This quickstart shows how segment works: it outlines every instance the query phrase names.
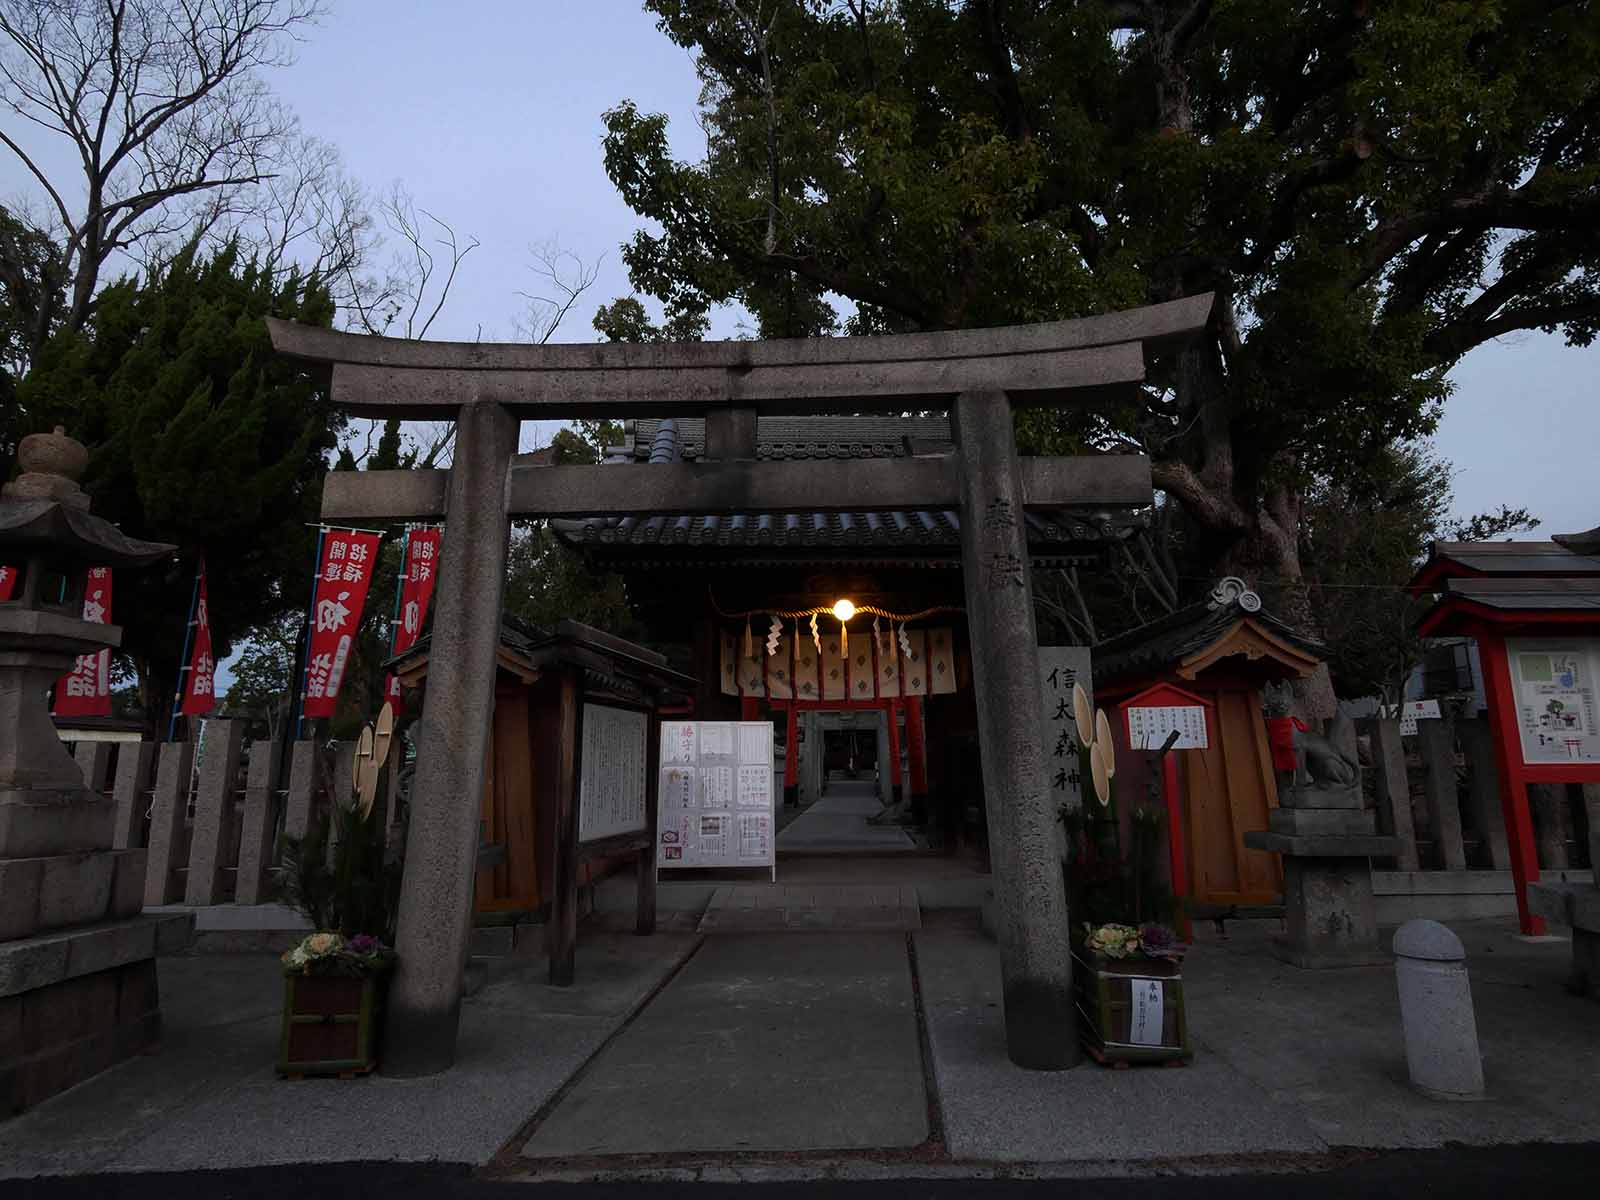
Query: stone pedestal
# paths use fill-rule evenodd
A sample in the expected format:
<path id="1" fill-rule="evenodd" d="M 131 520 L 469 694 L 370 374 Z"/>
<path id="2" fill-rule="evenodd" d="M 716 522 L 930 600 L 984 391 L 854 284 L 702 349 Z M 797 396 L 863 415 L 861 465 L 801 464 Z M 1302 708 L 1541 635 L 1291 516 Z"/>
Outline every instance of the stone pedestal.
<path id="1" fill-rule="evenodd" d="M 1245 833 L 1246 847 L 1283 854 L 1287 935 L 1274 943 L 1275 954 L 1301 968 L 1316 969 L 1385 963 L 1389 958 L 1379 948 L 1369 858 L 1399 854 L 1402 838 L 1377 834 L 1375 813 L 1361 808 L 1359 793 L 1355 788 L 1313 787 L 1285 789 L 1280 807 L 1269 813 L 1269 830 Z"/>
<path id="2" fill-rule="evenodd" d="M 17 457 L 24 473 L 0 490 L 0 561 L 22 571 L 9 600 L 0 603 L 0 1118 L 10 1115 L 81 1081 L 152 1043 L 159 1028 L 155 955 L 184 944 L 193 918 L 148 918 L 141 916 L 147 851 L 112 847 L 119 838 L 115 804 L 85 784 L 84 769 L 63 746 L 44 703 L 48 689 L 83 656 L 120 644 L 120 628 L 84 618 L 84 586 L 89 566 L 136 567 L 170 556 L 174 546 L 133 541 L 87 511 L 90 503 L 74 482 L 88 460 L 85 450 L 60 432 L 24 438 Z M 94 754 L 85 757 L 99 777 Z"/>
<path id="3" fill-rule="evenodd" d="M 1600 885 L 1581 883 L 1539 882 L 1529 885 L 1529 909 L 1534 914 L 1570 927 L 1572 931 L 1573 963 L 1569 986 L 1574 993 L 1600 1003 Z"/>

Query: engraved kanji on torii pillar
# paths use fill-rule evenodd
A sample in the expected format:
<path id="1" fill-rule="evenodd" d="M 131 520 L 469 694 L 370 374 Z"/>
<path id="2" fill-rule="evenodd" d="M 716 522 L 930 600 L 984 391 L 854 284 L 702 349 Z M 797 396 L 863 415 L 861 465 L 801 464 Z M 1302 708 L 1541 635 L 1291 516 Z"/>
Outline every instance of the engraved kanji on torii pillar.
<path id="1" fill-rule="evenodd" d="M 1017 1064 L 1052 1070 L 1076 1063 L 1064 886 L 1044 780 L 1025 513 L 1028 508 L 1100 511 L 1146 507 L 1153 499 L 1149 461 L 1139 456 L 1017 458 L 1012 431 L 1013 407 L 1122 401 L 1145 382 L 1145 348 L 1187 339 L 1205 327 L 1213 302 L 1207 295 L 1101 316 L 1036 325 L 857 338 L 634 345 L 505 345 L 417 342 L 354 335 L 267 320 L 276 350 L 330 372 L 333 404 L 353 416 L 458 420 L 457 459 L 451 470 L 335 472 L 324 481 L 323 518 L 334 522 L 445 518 L 444 553 L 434 604 L 434 657 L 447 646 L 459 660 L 443 693 L 431 683 L 411 811 L 395 980 L 385 1038 L 385 1071 L 430 1074 L 453 1063 L 470 917 L 483 757 L 492 710 L 506 518 L 693 513 L 960 510 L 987 807 L 994 846 L 1008 1048 Z M 518 421 L 703 415 L 719 443 L 717 461 L 653 465 L 648 469 L 510 464 Z M 755 424 L 762 415 L 901 412 L 950 408 L 958 441 L 955 455 L 873 460 L 755 462 Z"/>

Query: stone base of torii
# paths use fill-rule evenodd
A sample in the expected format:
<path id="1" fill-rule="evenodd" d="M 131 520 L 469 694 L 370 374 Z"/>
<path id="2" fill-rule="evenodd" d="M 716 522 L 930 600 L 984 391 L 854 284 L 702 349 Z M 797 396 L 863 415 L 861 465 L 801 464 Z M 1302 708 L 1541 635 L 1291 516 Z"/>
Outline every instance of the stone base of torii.
<path id="1" fill-rule="evenodd" d="M 472 906 L 486 746 L 492 721 L 494 661 L 511 518 L 689 512 L 958 509 L 997 910 L 1008 1052 L 1024 1068 L 1063 1069 L 1079 1062 L 1064 886 L 1044 766 L 1031 579 L 1024 514 L 1028 508 L 1073 508 L 1089 513 L 1152 503 L 1149 462 L 1142 457 L 1018 458 L 1012 429 L 1015 406 L 1087 403 L 1125 397 L 1145 381 L 1145 348 L 1181 342 L 1203 329 L 1213 304 L 1209 295 L 1104 316 L 1030 326 L 863 338 L 651 345 L 532 346 L 402 342 L 268 321 L 278 351 L 331 370 L 332 403 L 354 416 L 457 420 L 450 470 L 335 473 L 325 481 L 323 517 L 329 521 L 445 520 L 427 705 L 416 726 L 418 754 L 397 938 L 400 965 L 389 996 L 384 1071 L 421 1076 L 449 1068 L 454 1059 Z M 760 415 L 903 411 L 949 409 L 958 450 L 945 458 L 756 463 L 755 432 Z M 636 472 L 598 466 L 512 466 L 521 420 L 630 416 L 705 416 L 708 460 Z"/>

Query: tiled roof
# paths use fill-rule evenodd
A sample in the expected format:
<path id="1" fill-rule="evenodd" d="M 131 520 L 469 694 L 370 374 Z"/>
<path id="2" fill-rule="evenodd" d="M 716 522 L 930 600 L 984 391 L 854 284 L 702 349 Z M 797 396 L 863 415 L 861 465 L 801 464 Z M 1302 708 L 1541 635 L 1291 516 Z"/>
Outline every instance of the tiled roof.
<path id="1" fill-rule="evenodd" d="M 1578 610 L 1600 613 L 1600 580 L 1587 578 L 1575 579 L 1510 577 L 1506 578 L 1469 578 L 1448 579 L 1445 583 L 1445 601 L 1459 598 L 1497 609 L 1511 611 Z"/>
<path id="2" fill-rule="evenodd" d="M 1219 605 L 1205 600 L 1095 645 L 1091 653 L 1096 687 L 1110 686 L 1126 678 L 1153 674 L 1202 651 L 1227 634 L 1238 621 L 1248 619 L 1273 636 L 1315 658 L 1326 657 L 1326 646 L 1302 634 L 1263 608 L 1250 613 L 1235 599 Z"/>
<path id="3" fill-rule="evenodd" d="M 920 453 L 947 453 L 954 449 L 947 417 L 762 417 L 757 424 L 757 458 L 761 460 L 807 459 L 895 458 Z M 693 461 L 704 455 L 705 421 L 697 418 L 684 418 L 671 421 L 676 431 L 677 461 Z M 663 422 L 656 420 L 630 421 L 632 438 L 624 443 L 627 452 L 640 462 L 646 459 Z"/>
<path id="4" fill-rule="evenodd" d="M 1491 575 L 1600 575 L 1600 555 L 1592 551 L 1581 553 L 1568 545 L 1588 549 L 1580 539 L 1591 535 L 1569 535 L 1564 545 L 1555 541 L 1439 542 L 1432 549 L 1429 561 L 1444 560 L 1473 572 Z"/>
<path id="5" fill-rule="evenodd" d="M 754 512 L 723 515 L 673 514 L 552 521 L 552 528 L 566 541 L 607 557 L 626 558 L 638 565 L 671 565 L 734 559 L 745 565 L 793 565 L 838 559 L 952 565 L 960 561 L 960 517 L 955 510 L 912 510 L 791 513 Z M 946 418 L 778 417 L 758 421 L 758 458 L 889 458 L 954 451 Z M 1026 512 L 1031 557 L 1040 566 L 1091 562 L 1107 542 L 1130 538 L 1143 522 L 1136 512 L 1121 509 L 1069 510 Z M 677 462 L 698 457 L 704 450 L 703 420 L 630 421 L 624 443 L 607 451 L 606 463 L 645 469 L 649 463 Z"/>

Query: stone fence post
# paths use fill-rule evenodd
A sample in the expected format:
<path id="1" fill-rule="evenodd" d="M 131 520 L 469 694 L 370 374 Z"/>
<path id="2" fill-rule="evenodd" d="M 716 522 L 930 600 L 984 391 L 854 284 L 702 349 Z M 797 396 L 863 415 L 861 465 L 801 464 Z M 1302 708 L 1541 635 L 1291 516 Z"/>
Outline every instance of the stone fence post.
<path id="1" fill-rule="evenodd" d="M 206 744 L 197 788 L 184 902 L 190 906 L 206 906 L 223 902 L 223 868 L 236 861 L 238 828 L 236 784 L 243 742 L 244 725 L 241 721 L 213 719 L 206 722 Z"/>
<path id="2" fill-rule="evenodd" d="M 113 849 L 138 848 L 144 845 L 144 822 L 150 803 L 153 773 L 159 748 L 158 742 L 126 743 L 120 748 L 113 789 L 114 805 Z"/>

